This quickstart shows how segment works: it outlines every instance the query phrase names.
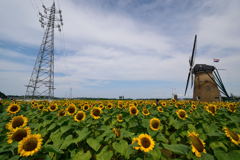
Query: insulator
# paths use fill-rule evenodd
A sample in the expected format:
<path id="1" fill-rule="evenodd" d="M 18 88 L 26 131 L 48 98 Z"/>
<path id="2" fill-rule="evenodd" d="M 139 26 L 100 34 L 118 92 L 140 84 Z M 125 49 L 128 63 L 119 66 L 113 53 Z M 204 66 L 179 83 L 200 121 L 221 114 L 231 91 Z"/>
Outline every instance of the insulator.
<path id="1" fill-rule="evenodd" d="M 42 5 L 43 8 L 46 9 L 45 5 Z"/>
<path id="2" fill-rule="evenodd" d="M 63 27 L 63 22 L 61 20 L 61 24 Z"/>
<path id="3" fill-rule="evenodd" d="M 63 11 L 59 10 L 59 14 L 61 14 L 61 12 Z"/>
<path id="4" fill-rule="evenodd" d="M 47 14 L 47 10 L 45 8 L 44 13 Z"/>
<path id="5" fill-rule="evenodd" d="M 43 16 L 41 12 L 38 13 L 40 14 L 38 15 Z"/>

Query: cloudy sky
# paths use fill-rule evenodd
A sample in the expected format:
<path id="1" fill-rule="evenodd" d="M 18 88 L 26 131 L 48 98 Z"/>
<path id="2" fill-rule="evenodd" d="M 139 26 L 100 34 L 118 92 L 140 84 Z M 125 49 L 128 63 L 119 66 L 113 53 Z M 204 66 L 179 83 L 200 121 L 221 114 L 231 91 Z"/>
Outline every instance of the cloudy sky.
<path id="1" fill-rule="evenodd" d="M 72 88 L 72 97 L 111 97 L 116 98 L 121 95 L 132 98 L 171 97 L 172 93 L 176 93 L 181 97 L 183 97 L 188 71 L 188 62 L 192 49 L 194 35 L 198 34 L 197 51 L 195 63 L 200 63 L 214 65 L 221 70 L 220 74 L 228 92 L 240 96 L 240 76 L 239 72 L 240 64 L 240 0 L 136 0 L 56 0 L 56 6 L 62 10 L 63 14 L 64 24 L 62 33 L 55 31 L 55 96 L 68 97 Z M 9 95 L 24 95 L 26 91 L 25 85 L 28 84 L 44 31 L 38 21 L 38 11 L 42 11 L 41 3 L 51 7 L 52 0 L 1 0 L 0 6 L 0 91 Z M 213 58 L 220 58 L 220 63 L 213 63 Z M 190 88 L 187 93 L 187 97 L 193 96 Z"/>

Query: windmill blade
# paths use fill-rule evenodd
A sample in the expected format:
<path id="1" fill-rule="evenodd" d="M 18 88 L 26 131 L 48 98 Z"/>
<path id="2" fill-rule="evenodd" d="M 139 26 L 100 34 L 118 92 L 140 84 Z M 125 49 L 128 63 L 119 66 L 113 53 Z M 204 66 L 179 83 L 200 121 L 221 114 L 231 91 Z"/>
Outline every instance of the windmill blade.
<path id="1" fill-rule="evenodd" d="M 184 96 L 185 95 L 186 95 L 187 90 L 189 82 L 191 72 L 189 72 L 186 85 L 185 92 Z"/>
<path id="2" fill-rule="evenodd" d="M 189 62 L 190 64 L 190 69 L 194 64 L 194 60 L 196 49 L 196 47 L 197 35 L 195 35 L 193 48 L 192 53 L 192 55 Z"/>
<path id="3" fill-rule="evenodd" d="M 191 74 L 191 89 L 193 86 L 193 74 Z"/>

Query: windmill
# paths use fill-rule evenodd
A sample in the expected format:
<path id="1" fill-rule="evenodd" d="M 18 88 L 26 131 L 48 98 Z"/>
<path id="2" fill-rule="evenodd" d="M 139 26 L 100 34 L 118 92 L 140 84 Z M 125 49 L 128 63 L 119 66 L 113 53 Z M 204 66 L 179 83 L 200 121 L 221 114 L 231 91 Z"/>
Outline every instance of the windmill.
<path id="1" fill-rule="evenodd" d="M 206 102 L 213 101 L 220 101 L 221 99 L 221 93 L 225 96 L 229 98 L 229 96 L 224 86 L 218 70 L 213 66 L 205 64 L 196 64 L 194 67 L 194 60 L 196 53 L 197 34 L 196 36 L 195 34 L 193 48 L 191 56 L 189 60 L 189 65 L 190 65 L 185 91 L 185 96 L 187 91 L 189 83 L 191 76 L 191 89 L 194 85 L 193 92 L 193 100 L 206 101 Z"/>

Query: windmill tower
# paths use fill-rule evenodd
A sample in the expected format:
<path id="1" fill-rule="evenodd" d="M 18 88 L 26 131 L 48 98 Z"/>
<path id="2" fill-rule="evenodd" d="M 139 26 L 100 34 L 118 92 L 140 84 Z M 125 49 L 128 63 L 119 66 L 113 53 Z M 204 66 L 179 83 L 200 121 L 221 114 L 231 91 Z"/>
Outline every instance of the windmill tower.
<path id="1" fill-rule="evenodd" d="M 195 35 L 193 48 L 191 58 L 190 56 L 189 65 L 190 65 L 185 91 L 185 96 L 187 91 L 190 78 L 191 76 L 191 86 L 192 88 L 194 84 L 193 93 L 193 100 L 206 101 L 206 102 L 215 101 L 220 101 L 221 99 L 221 93 L 227 97 L 229 97 L 227 92 L 224 86 L 221 78 L 219 74 L 217 69 L 213 66 L 205 64 L 196 64 L 194 67 L 194 60 L 196 52 L 196 49 L 197 35 Z"/>
<path id="2" fill-rule="evenodd" d="M 55 3 L 54 1 L 52 5 L 49 9 L 43 5 L 42 6 L 44 10 L 43 14 L 39 12 L 40 17 L 39 21 L 41 24 L 41 28 L 46 28 L 44 34 L 40 47 L 31 76 L 31 77 L 27 86 L 25 97 L 32 98 L 40 97 L 49 99 L 54 97 L 54 29 L 57 28 L 60 32 L 63 25 L 61 10 L 56 10 Z"/>

